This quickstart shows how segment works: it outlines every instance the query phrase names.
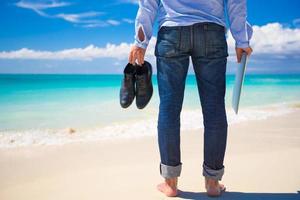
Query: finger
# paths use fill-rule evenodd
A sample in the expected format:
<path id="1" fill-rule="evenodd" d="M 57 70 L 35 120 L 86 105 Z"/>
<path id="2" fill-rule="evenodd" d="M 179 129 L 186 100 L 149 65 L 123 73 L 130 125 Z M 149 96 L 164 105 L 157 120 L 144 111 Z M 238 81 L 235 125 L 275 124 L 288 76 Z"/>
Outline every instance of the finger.
<path id="1" fill-rule="evenodd" d="M 141 51 L 141 64 L 144 64 L 144 54 L 145 56 L 144 52 Z"/>
<path id="2" fill-rule="evenodd" d="M 142 63 L 140 53 L 137 58 L 138 65 L 142 65 Z"/>
<path id="3" fill-rule="evenodd" d="M 129 55 L 128 62 L 132 64 L 133 57 L 132 52 L 132 50 Z"/>
<path id="4" fill-rule="evenodd" d="M 133 66 L 135 62 L 135 60 L 134 53 L 132 53 L 132 56 L 130 62 Z"/>
<path id="5" fill-rule="evenodd" d="M 139 52 L 136 52 L 136 63 L 139 65 L 140 64 L 139 59 Z"/>
<path id="6" fill-rule="evenodd" d="M 250 56 L 251 55 L 253 50 L 251 49 L 253 48 L 248 48 L 247 51 L 247 55 Z"/>
<path id="7" fill-rule="evenodd" d="M 134 63 L 135 65 L 139 65 L 139 53 L 137 52 L 135 52 L 135 58 Z"/>
<path id="8" fill-rule="evenodd" d="M 138 61 L 139 65 L 140 65 L 144 64 L 144 60 L 143 55 L 144 54 L 140 53 L 138 55 Z"/>
<path id="9" fill-rule="evenodd" d="M 236 52 L 237 54 L 237 62 L 240 63 L 243 55 L 244 49 L 240 48 L 238 48 Z"/>
<path id="10" fill-rule="evenodd" d="M 136 64 L 137 54 L 136 50 L 135 52 L 134 50 L 132 56 L 131 64 L 134 65 Z"/>
<path id="11" fill-rule="evenodd" d="M 134 65 L 135 64 L 136 56 L 135 54 L 136 52 L 133 46 L 131 49 L 131 56 L 130 63 Z"/>
<path id="12" fill-rule="evenodd" d="M 236 52 L 237 58 L 237 63 L 240 63 L 241 61 L 242 53 L 239 51 Z"/>

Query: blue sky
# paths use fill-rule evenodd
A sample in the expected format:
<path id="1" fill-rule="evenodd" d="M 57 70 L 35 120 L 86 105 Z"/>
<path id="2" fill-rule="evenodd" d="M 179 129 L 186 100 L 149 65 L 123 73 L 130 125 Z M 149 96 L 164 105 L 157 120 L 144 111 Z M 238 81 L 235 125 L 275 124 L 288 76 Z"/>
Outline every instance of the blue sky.
<path id="1" fill-rule="evenodd" d="M 123 68 L 127 61 L 126 56 L 126 50 L 133 41 L 134 31 L 134 21 L 138 7 L 137 3 L 133 0 L 91 0 L 87 1 L 79 0 L 50 0 L 46 1 L 38 0 L 0 0 L 0 73 L 121 73 Z M 257 49 L 249 64 L 249 73 L 300 73 L 300 1 L 296 0 L 248 0 L 248 21 L 256 27 L 257 33 L 254 44 Z M 71 49 L 73 50 L 102 52 L 113 51 L 118 52 L 117 56 L 102 56 L 90 59 L 50 58 L 41 59 L 27 55 L 31 53 L 48 52 L 57 52 Z M 274 41 L 262 44 L 259 42 L 267 40 L 270 29 Z M 149 49 L 148 59 L 155 65 L 155 61 Z M 235 66 L 234 57 L 230 57 L 228 66 Z M 19 57 L 10 57 L 6 55 L 13 52 L 18 53 Z M 153 36 L 156 37 L 157 25 L 155 25 Z M 228 67 L 228 73 L 232 72 L 233 67 Z M 31 51 L 24 54 L 23 48 Z M 113 45 L 108 47 L 107 43 Z"/>

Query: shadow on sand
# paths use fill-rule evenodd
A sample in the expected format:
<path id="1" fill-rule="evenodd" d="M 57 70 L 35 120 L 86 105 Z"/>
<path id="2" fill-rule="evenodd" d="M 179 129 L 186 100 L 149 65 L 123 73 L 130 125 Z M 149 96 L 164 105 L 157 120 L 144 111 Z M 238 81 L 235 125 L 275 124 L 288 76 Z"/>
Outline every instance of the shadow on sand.
<path id="1" fill-rule="evenodd" d="M 216 198 L 208 197 L 205 192 L 196 192 L 180 191 L 179 195 L 178 197 L 182 199 L 195 200 L 210 200 L 214 199 L 235 200 L 300 200 L 300 190 L 296 192 L 298 193 L 251 193 L 235 192 L 227 191 L 223 193 L 221 197 Z"/>

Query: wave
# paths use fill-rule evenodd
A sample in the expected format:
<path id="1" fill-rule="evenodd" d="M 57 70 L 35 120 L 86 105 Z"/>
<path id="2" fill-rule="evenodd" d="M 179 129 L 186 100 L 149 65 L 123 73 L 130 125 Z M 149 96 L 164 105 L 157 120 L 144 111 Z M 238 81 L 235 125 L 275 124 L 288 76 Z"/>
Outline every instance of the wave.
<path id="1" fill-rule="evenodd" d="M 287 79 L 277 78 L 257 78 L 253 79 L 249 78 L 248 81 L 252 83 L 257 83 L 262 84 L 266 83 L 273 84 L 280 83 L 287 84 L 291 84 L 291 83 L 299 85 L 298 84 L 300 83 L 300 79 L 298 78 L 291 78 Z"/>
<path id="2" fill-rule="evenodd" d="M 0 131 L 0 148 L 8 148 L 29 146 L 36 145 L 62 145 L 67 143 L 106 140 L 126 139 L 149 136 L 155 136 L 157 132 L 157 116 L 150 115 L 147 119 L 124 121 L 120 123 L 115 123 L 105 126 L 87 129 L 88 128 L 75 130 L 71 128 L 61 129 L 43 129 L 13 130 L 8 130 Z M 261 120 L 269 118 L 269 117 L 278 116 L 290 113 L 300 108 L 300 103 L 296 102 L 294 103 L 283 103 L 265 107 L 249 107 L 241 110 L 238 115 L 235 115 L 233 111 L 227 109 L 227 116 L 228 124 L 230 125 L 247 121 L 256 120 Z M 181 114 L 181 130 L 186 131 L 197 130 L 203 128 L 203 121 L 201 109 L 196 109 L 190 110 L 184 109 Z"/>

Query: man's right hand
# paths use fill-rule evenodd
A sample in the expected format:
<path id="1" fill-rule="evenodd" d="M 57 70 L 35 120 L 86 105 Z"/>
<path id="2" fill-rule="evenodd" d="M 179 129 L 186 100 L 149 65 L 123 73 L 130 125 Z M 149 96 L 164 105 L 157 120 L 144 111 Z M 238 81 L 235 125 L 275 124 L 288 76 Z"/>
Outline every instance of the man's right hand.
<path id="1" fill-rule="evenodd" d="M 253 51 L 251 47 L 246 47 L 248 48 L 236 48 L 236 50 L 237 62 L 240 63 L 241 61 L 242 56 L 243 52 L 246 52 L 248 56 L 250 56 L 252 52 Z"/>
<path id="2" fill-rule="evenodd" d="M 137 59 L 137 63 L 140 65 L 144 64 L 144 58 L 146 50 L 146 49 L 133 45 L 131 48 L 129 56 L 129 63 L 130 63 L 134 65 L 136 62 Z"/>

